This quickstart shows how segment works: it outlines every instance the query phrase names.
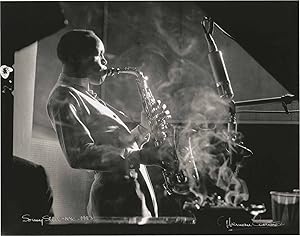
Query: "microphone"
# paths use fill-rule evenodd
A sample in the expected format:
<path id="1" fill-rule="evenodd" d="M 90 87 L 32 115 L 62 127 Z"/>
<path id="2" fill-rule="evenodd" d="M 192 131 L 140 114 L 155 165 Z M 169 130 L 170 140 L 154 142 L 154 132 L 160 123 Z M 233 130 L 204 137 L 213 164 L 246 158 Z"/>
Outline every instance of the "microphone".
<path id="1" fill-rule="evenodd" d="M 212 38 L 211 34 L 210 34 L 206 32 L 205 35 L 206 40 L 208 45 L 209 52 L 208 56 L 211 68 L 212 68 L 213 76 L 217 87 L 217 91 L 220 97 L 225 99 L 229 99 L 231 100 L 234 96 L 233 90 L 230 82 L 226 67 L 223 59 L 222 52 L 218 50 L 213 38 Z"/>
<path id="2" fill-rule="evenodd" d="M 217 91 L 221 99 L 225 99 L 229 101 L 229 107 L 230 117 L 227 123 L 227 128 L 232 140 L 233 140 L 238 153 L 240 155 L 244 157 L 249 157 L 253 155 L 252 151 L 244 146 L 240 139 L 237 135 L 237 123 L 236 118 L 235 103 L 232 99 L 234 95 L 229 78 L 222 54 L 222 52 L 218 50 L 217 46 L 212 36 L 213 29 L 214 23 L 211 18 L 205 17 L 202 22 L 202 26 L 204 30 L 209 52 L 208 56 L 214 79 L 217 87 Z M 207 29 L 205 23 L 209 23 L 209 29 Z"/>

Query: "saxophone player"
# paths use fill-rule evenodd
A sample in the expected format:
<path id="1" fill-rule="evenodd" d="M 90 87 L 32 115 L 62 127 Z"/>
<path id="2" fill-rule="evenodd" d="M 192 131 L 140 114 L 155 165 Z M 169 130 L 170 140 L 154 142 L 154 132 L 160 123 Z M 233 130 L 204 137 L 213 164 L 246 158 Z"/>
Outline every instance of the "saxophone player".
<path id="1" fill-rule="evenodd" d="M 157 147 L 142 148 L 138 144 L 138 140 L 142 140 L 147 136 L 149 127 L 146 121 L 145 115 L 141 115 L 141 124 L 131 131 L 120 118 L 118 112 L 90 91 L 90 84 L 101 85 L 106 77 L 107 62 L 104 56 L 104 45 L 94 32 L 89 30 L 72 30 L 62 36 L 57 47 L 57 55 L 62 64 L 62 71 L 55 85 L 50 94 L 47 105 L 47 111 L 65 157 L 71 167 L 78 169 L 94 170 L 95 174 L 93 183 L 91 187 L 89 202 L 87 208 L 88 214 L 93 217 L 108 216 L 140 216 L 145 217 L 158 216 L 158 208 L 152 184 L 147 171 L 146 165 L 160 165 L 162 158 L 168 161 L 172 160 L 172 152 L 162 154 Z M 161 116 L 165 111 L 164 104 L 158 104 L 157 110 Z"/>

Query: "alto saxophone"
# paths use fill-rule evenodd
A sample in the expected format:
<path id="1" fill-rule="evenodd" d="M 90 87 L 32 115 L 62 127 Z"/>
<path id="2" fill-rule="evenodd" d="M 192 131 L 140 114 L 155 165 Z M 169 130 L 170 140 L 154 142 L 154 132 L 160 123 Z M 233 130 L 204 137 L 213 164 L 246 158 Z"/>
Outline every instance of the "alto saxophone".
<path id="1" fill-rule="evenodd" d="M 176 154 L 175 129 L 171 124 L 166 120 L 172 117 L 169 115 L 159 119 L 156 113 L 156 107 L 158 103 L 151 91 L 148 85 L 147 81 L 148 77 L 144 76 L 142 72 L 133 67 L 126 67 L 124 68 L 113 68 L 107 69 L 107 75 L 112 76 L 116 74 L 130 74 L 135 76 L 136 83 L 142 102 L 143 109 L 145 113 L 151 129 L 151 134 L 154 139 L 154 146 L 160 146 L 166 144 L 170 145 L 174 150 L 174 158 L 172 164 L 172 168 L 170 168 L 170 163 L 166 163 L 165 161 L 161 161 L 161 167 L 163 168 L 164 186 L 166 192 L 170 195 L 174 193 L 181 195 L 188 195 L 190 192 L 189 187 L 187 182 L 188 180 L 184 174 L 179 168 L 179 160 Z"/>

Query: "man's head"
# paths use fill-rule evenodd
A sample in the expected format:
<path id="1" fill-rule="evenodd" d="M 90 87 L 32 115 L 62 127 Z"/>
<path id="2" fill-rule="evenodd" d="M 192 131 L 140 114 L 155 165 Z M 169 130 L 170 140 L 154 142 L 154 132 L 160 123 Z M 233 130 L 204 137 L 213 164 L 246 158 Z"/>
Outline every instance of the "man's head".
<path id="1" fill-rule="evenodd" d="M 101 71 L 105 70 L 107 62 L 104 56 L 104 46 L 101 40 L 96 35 L 93 31 L 89 30 L 72 30 L 63 35 L 60 40 L 57 47 L 57 55 L 60 60 L 63 64 L 65 72 L 72 76 L 80 78 L 81 77 L 89 77 L 90 83 L 95 84 L 99 84 L 102 82 L 101 77 Z"/>

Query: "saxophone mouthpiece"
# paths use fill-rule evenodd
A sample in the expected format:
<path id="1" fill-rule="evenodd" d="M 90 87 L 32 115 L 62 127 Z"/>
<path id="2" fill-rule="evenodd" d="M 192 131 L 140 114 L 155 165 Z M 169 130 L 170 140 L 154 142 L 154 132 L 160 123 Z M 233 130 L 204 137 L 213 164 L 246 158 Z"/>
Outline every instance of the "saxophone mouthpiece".
<path id="1" fill-rule="evenodd" d="M 120 69 L 118 68 L 109 68 L 105 70 L 104 69 L 104 73 L 107 75 L 105 76 L 112 76 L 119 73 Z"/>

